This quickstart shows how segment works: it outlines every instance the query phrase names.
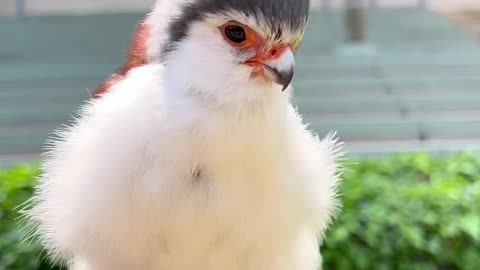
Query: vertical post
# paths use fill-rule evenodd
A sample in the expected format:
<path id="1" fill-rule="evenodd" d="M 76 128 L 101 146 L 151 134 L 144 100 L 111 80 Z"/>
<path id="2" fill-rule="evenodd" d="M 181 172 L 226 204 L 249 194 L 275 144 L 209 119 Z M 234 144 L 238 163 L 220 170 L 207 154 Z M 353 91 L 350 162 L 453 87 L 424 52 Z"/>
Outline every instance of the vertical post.
<path id="1" fill-rule="evenodd" d="M 331 1 L 329 0 L 322 0 L 322 8 L 327 9 L 331 9 L 332 5 L 331 7 Z"/>
<path id="2" fill-rule="evenodd" d="M 366 35 L 366 26 L 365 9 L 360 1 L 356 0 L 346 0 L 346 12 L 345 16 L 347 35 L 348 42 L 356 43 L 360 43 L 365 41 Z"/>
<path id="3" fill-rule="evenodd" d="M 15 6 L 16 18 L 19 19 L 19 20 L 24 18 L 25 16 L 25 0 L 16 0 L 15 2 Z"/>
<path id="4" fill-rule="evenodd" d="M 369 0 L 368 3 L 369 8 L 372 9 L 377 9 L 379 6 L 378 0 Z"/>
<path id="5" fill-rule="evenodd" d="M 427 0 L 418 0 L 418 6 L 421 8 L 425 9 L 427 6 Z"/>

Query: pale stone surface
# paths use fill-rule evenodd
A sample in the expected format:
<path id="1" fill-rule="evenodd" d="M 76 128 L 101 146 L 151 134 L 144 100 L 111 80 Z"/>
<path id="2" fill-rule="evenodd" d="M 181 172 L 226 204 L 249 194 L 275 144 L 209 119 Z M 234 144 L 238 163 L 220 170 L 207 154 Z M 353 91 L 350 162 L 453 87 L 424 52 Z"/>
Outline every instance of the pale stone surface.
<path id="1" fill-rule="evenodd" d="M 142 12 L 150 9 L 155 0 L 137 0 L 133 1 L 129 0 L 71 0 L 25 0 L 26 4 L 26 13 L 32 15 L 67 14 L 82 14 L 103 13 Z M 428 8 L 436 10 L 463 10 L 480 9 L 480 1 L 476 0 L 424 0 Z M 403 7 L 415 7 L 421 0 L 357 0 L 365 5 L 375 2 L 382 8 Z M 15 12 L 15 0 L 0 0 L 0 15 L 13 15 Z M 326 5 L 337 8 L 344 6 L 345 0 L 312 0 L 313 8 L 319 8 Z"/>
<path id="2" fill-rule="evenodd" d="M 80 0 L 25 0 L 26 13 L 32 15 L 68 14 L 81 14 L 104 13 L 140 12 L 150 10 L 156 0 Z M 9 12 L 14 13 L 15 0 L 0 0 L 0 14 Z M 8 10 L 5 8 L 8 6 Z"/>
<path id="3" fill-rule="evenodd" d="M 476 0 L 414 0 L 357 0 L 365 5 L 374 3 L 378 6 L 384 8 L 409 7 L 413 7 L 419 5 L 420 2 L 425 2 L 426 6 L 431 9 L 436 10 L 459 10 L 476 9 L 480 9 L 480 1 Z M 312 0 L 314 7 L 318 7 L 328 5 L 332 7 L 339 8 L 344 6 L 345 0 Z"/>

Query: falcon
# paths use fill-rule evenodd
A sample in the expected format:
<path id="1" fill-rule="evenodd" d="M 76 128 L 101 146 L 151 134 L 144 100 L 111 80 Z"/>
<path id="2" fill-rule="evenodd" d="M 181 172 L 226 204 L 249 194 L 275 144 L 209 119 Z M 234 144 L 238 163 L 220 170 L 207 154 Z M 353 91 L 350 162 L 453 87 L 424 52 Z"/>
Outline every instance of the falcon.
<path id="1" fill-rule="evenodd" d="M 310 0 L 159 0 L 151 14 L 139 25 L 127 62 L 106 82 L 99 86 L 94 96 L 80 111 L 80 116 L 70 127 L 60 131 L 50 141 L 38 187 L 26 216 L 34 232 L 52 258 L 74 270 L 293 270 L 318 270 L 321 264 L 319 244 L 338 206 L 335 192 L 339 177 L 339 143 L 331 135 L 321 140 L 307 128 L 291 102 L 294 55 L 307 28 Z"/>

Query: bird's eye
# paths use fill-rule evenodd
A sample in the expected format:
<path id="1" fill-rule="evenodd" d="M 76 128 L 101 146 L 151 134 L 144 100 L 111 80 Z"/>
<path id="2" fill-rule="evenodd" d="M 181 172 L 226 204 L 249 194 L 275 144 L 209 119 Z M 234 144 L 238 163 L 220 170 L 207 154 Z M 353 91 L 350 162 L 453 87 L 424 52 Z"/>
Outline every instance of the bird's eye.
<path id="1" fill-rule="evenodd" d="M 249 27 L 238 22 L 234 21 L 230 21 L 219 27 L 223 37 L 230 45 L 236 48 L 244 49 L 252 47 L 259 47 L 262 45 L 263 39 Z"/>
<path id="2" fill-rule="evenodd" d="M 240 44 L 246 41 L 247 39 L 245 31 L 242 27 L 238 26 L 229 26 L 225 28 L 225 34 L 227 38 L 231 41 L 235 43 Z"/>

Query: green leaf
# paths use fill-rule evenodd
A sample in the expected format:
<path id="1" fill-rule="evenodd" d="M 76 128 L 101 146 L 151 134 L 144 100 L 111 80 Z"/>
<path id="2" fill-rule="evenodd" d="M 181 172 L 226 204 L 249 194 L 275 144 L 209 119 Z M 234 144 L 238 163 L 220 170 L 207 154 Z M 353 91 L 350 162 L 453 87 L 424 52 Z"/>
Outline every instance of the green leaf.
<path id="1" fill-rule="evenodd" d="M 480 216 L 471 214 L 466 216 L 462 217 L 459 222 L 460 224 L 462 229 L 470 236 L 477 241 L 480 241 Z"/>

